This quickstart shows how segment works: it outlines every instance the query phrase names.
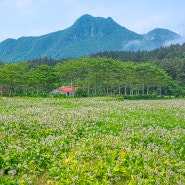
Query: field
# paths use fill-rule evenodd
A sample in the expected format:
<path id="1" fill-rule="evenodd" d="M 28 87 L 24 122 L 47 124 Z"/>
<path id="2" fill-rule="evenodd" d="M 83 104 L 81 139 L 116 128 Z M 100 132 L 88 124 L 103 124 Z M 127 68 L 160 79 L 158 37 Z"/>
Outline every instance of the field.
<path id="1" fill-rule="evenodd" d="M 25 184 L 44 185 L 120 185 L 127 184 L 132 185 L 143 184 L 150 185 L 154 184 L 169 185 L 181 185 L 185 184 L 185 100 L 178 100 L 120 101 L 109 98 L 89 98 L 75 99 L 45 98 L 0 98 L 0 185 L 7 185 Z"/>

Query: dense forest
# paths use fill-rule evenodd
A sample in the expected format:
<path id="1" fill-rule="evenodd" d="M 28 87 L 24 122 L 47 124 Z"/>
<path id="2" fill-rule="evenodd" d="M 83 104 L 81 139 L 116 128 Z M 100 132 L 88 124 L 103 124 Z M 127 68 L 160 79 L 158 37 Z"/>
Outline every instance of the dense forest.
<path id="1" fill-rule="evenodd" d="M 177 83 L 163 70 L 147 63 L 140 63 L 138 64 L 130 62 L 123 62 L 118 60 L 105 58 L 101 58 L 81 57 L 83 58 L 73 59 L 56 63 L 56 65 L 52 66 L 41 64 L 37 66 L 32 66 L 31 63 L 27 62 L 12 64 L 5 64 L 0 67 L 0 83 L 4 90 L 4 92 L 10 96 L 17 94 L 29 95 L 38 94 L 48 94 L 54 89 L 64 85 L 71 85 L 83 90 L 90 95 L 138 95 L 143 94 L 168 95 L 175 95 L 182 91 L 181 90 Z"/>
<path id="2" fill-rule="evenodd" d="M 185 43 L 181 45 L 179 44 L 172 45 L 168 47 L 163 47 L 150 51 L 141 51 L 133 52 L 117 51 L 101 52 L 91 55 L 93 57 L 104 57 L 116 59 L 120 60 L 125 62 L 130 61 L 138 63 L 149 63 L 166 71 L 168 75 L 172 77 L 172 79 L 177 81 L 178 83 L 179 84 L 185 88 Z"/>
<path id="3" fill-rule="evenodd" d="M 158 96 L 167 95 L 184 96 L 185 88 L 185 44 L 181 45 L 176 44 L 169 47 L 161 48 L 152 51 L 124 52 L 108 52 L 98 53 L 88 57 L 83 57 L 76 59 L 55 60 L 46 57 L 30 61 L 11 64 L 0 63 L 0 87 L 4 90 L 2 94 L 11 96 L 16 95 L 20 95 L 49 94 L 52 90 L 64 85 L 71 85 L 83 90 L 85 92 L 90 95 L 138 95 L 160 95 Z"/>
<path id="4" fill-rule="evenodd" d="M 171 45 L 167 47 L 161 47 L 154 50 L 150 51 L 143 50 L 143 51 L 140 50 L 136 52 L 130 51 L 109 51 L 101 52 L 94 54 L 90 55 L 93 57 L 105 57 L 110 58 L 119 59 L 126 62 L 126 61 L 139 62 L 147 62 L 151 60 L 151 59 L 155 59 L 162 60 L 167 58 L 169 59 L 173 59 L 177 57 L 180 58 L 185 58 L 185 43 L 181 45 L 179 44 Z"/>

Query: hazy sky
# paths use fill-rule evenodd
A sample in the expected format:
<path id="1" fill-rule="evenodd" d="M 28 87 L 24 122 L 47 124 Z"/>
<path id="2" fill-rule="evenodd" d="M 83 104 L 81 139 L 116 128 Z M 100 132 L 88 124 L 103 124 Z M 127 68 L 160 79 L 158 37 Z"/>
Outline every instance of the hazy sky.
<path id="1" fill-rule="evenodd" d="M 90 14 L 96 17 L 112 17 L 116 22 L 125 27 L 140 34 L 146 33 L 155 28 L 165 28 L 175 32 L 185 37 L 185 0 L 0 0 L 0 41 L 10 38 L 18 38 L 22 36 L 37 36 L 64 29 L 72 25 L 76 19 L 85 14 Z"/>

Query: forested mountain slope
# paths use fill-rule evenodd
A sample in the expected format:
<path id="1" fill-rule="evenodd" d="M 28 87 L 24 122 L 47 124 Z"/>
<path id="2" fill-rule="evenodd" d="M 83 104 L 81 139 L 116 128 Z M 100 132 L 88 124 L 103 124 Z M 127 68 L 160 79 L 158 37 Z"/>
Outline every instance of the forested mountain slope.
<path id="1" fill-rule="evenodd" d="M 27 60 L 31 60 L 37 58 L 41 58 L 46 57 L 56 59 L 76 58 L 81 56 L 85 56 L 94 53 L 102 51 L 124 51 L 151 50 L 170 43 L 178 42 L 181 36 L 169 30 L 165 29 L 158 28 L 153 30 L 146 34 L 138 34 L 118 24 L 111 18 L 94 17 L 90 15 L 84 15 L 75 21 L 76 22 L 70 27 L 66 29 L 52 33 L 47 34 L 42 36 L 34 37 L 22 37 L 18 39 L 8 39 L 0 43 L 0 61 L 7 62 L 15 62 Z"/>

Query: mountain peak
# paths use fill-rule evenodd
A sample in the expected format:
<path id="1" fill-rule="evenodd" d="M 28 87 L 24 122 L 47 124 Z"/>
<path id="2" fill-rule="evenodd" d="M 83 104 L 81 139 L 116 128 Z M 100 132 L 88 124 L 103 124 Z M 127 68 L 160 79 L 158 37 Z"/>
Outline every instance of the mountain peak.
<path id="1" fill-rule="evenodd" d="M 84 22 L 91 21 L 95 18 L 94 17 L 88 14 L 85 14 L 83 15 L 77 19 L 75 23 L 78 23 L 81 22 L 79 23 Z"/>
<path id="2" fill-rule="evenodd" d="M 75 21 L 74 25 L 78 24 L 91 23 L 98 24 L 107 23 L 111 24 L 110 23 L 114 24 L 118 26 L 118 24 L 121 28 L 121 26 L 114 21 L 111 17 L 106 18 L 100 17 L 92 17 L 94 16 L 87 14 L 85 14 L 83 15 Z"/>
<path id="3" fill-rule="evenodd" d="M 118 30 L 123 29 L 123 27 L 118 24 L 111 18 L 110 17 L 106 18 L 98 17 L 94 17 L 88 14 L 86 14 L 77 19 L 71 28 L 77 37 L 78 36 L 85 36 L 85 38 L 90 37 L 103 37 L 111 34 Z"/>
<path id="4" fill-rule="evenodd" d="M 152 30 L 147 33 L 148 34 L 171 34 L 178 35 L 176 33 L 171 31 L 167 29 L 161 28 L 156 28 Z"/>
<path id="5" fill-rule="evenodd" d="M 167 29 L 160 28 L 156 28 L 154 29 L 146 34 L 145 33 L 145 38 L 149 39 L 147 40 L 151 40 L 155 41 L 160 42 L 160 44 L 167 42 L 165 41 L 174 40 L 181 39 L 181 36 L 177 34 L 176 33 L 171 31 Z"/>
<path id="6" fill-rule="evenodd" d="M 94 17 L 88 14 L 85 14 L 76 20 L 74 24 L 70 27 L 63 30 L 52 33 L 46 35 L 35 37 L 23 37 L 16 40 L 12 39 L 6 40 L 0 43 L 0 60 L 6 62 L 14 62 L 44 57 L 50 57 L 54 59 L 74 58 L 102 51 L 117 51 L 128 50 L 126 51 L 149 50 L 163 46 L 166 41 L 170 42 L 180 36 L 177 34 L 168 30 L 160 28 L 155 29 L 148 33 L 143 35 L 141 35 L 129 30 L 115 22 L 111 17 L 104 18 L 102 17 Z"/>

